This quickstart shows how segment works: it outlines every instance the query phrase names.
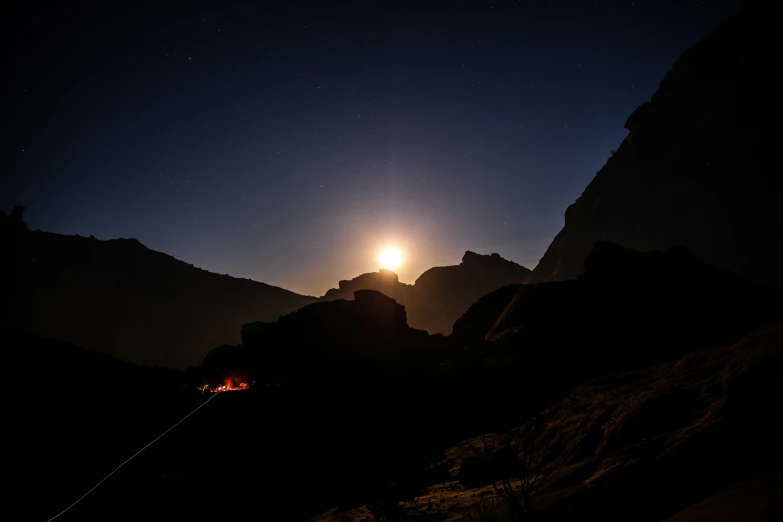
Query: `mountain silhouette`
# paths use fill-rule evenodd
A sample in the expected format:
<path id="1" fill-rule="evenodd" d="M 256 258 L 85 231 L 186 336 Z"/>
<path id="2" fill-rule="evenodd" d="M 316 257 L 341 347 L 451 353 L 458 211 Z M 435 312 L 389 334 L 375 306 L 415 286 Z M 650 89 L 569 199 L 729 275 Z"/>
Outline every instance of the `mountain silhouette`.
<path id="1" fill-rule="evenodd" d="M 769 11 L 771 3 L 748 3 L 738 15 L 714 29 L 709 35 L 682 54 L 665 77 L 656 92 L 629 117 L 625 125 L 629 134 L 581 195 L 565 212 L 565 223 L 534 270 L 530 282 L 571 280 L 584 271 L 584 261 L 596 240 L 606 240 L 639 251 L 665 250 L 673 246 L 685 246 L 701 259 L 759 281 L 783 287 L 783 244 L 778 239 L 783 233 L 782 177 L 770 174 L 770 166 L 780 164 L 777 134 L 772 128 L 781 117 L 780 88 L 776 75 L 780 45 L 774 15 Z"/>
<path id="2" fill-rule="evenodd" d="M 377 290 L 405 307 L 408 322 L 413 327 L 433 333 L 450 334 L 455 321 L 479 298 L 503 285 L 523 283 L 531 273 L 528 269 L 494 254 L 482 255 L 467 251 L 459 265 L 432 268 L 423 273 L 413 285 L 402 284 L 395 273 L 384 269 L 343 282 L 320 298 L 305 296 L 259 282 L 212 273 L 148 248 L 134 239 L 103 240 L 28 230 L 22 219 L 23 209 L 17 206 L 17 215 L 2 215 L 2 242 L 13 255 L 4 259 L 3 284 L 12 298 L 4 315 L 6 324 L 49 338 L 62 340 L 136 363 L 181 368 L 199 364 L 209 350 L 216 346 L 238 344 L 241 325 L 257 321 L 273 321 L 312 302 L 354 298 L 356 290 Z"/>
<path id="3" fill-rule="evenodd" d="M 220 406 L 205 408 L 188 428 L 160 441 L 157 457 L 126 471 L 125 478 L 91 501 L 87 520 L 106 519 L 119 512 L 158 517 L 212 518 L 224 512 L 228 500 L 235 515 L 284 511 L 287 518 L 301 520 L 326 512 L 319 520 L 362 520 L 379 495 L 387 502 L 404 501 L 400 510 L 442 518 L 481 509 L 501 456 L 530 439 L 541 439 L 538 455 L 549 479 L 541 494 L 550 512 L 569 520 L 600 512 L 607 521 L 627 520 L 628 509 L 644 505 L 644 521 L 658 521 L 741 479 L 765 472 L 782 462 L 773 410 L 779 399 L 781 297 L 746 279 L 696 259 L 683 249 L 641 254 L 610 243 L 598 243 L 589 256 L 586 273 L 575 281 L 505 286 L 477 301 L 458 322 L 453 336 L 429 335 L 406 325 L 406 309 L 378 291 L 358 290 L 354 299 L 312 303 L 271 323 L 251 322 L 242 328 L 243 346 L 216 348 L 204 361 L 223 372 L 233 367 L 253 370 L 257 384 L 249 390 L 217 398 Z M 329 476 L 305 496 L 290 485 L 300 476 L 329 469 Z M 58 367 L 70 375 L 68 357 L 61 355 Z M 158 391 L 177 405 L 177 392 Z M 168 386 L 182 379 L 180 372 L 171 373 Z M 479 465 L 485 451 L 493 452 L 486 466 Z M 105 371 L 101 382 L 115 380 L 113 371 Z M 134 387 L 124 379 L 108 388 Z M 144 494 L 128 495 L 132 484 Z M 386 489 L 390 476 L 399 487 Z M 257 491 L 264 491 L 263 506 L 257 500 Z M 345 513 L 328 516 L 336 506 Z M 480 469 L 487 476 L 470 477 Z M 144 368 L 135 375 L 146 380 Z M 497 316 L 490 327 L 486 317 Z"/>
<path id="4" fill-rule="evenodd" d="M 459 265 L 429 268 L 411 285 L 401 283 L 394 272 L 383 269 L 378 272 L 361 275 L 351 280 L 340 281 L 339 288 L 329 290 L 320 300 L 352 299 L 354 291 L 369 289 L 379 291 L 405 306 L 409 325 L 433 333 L 450 334 L 455 321 L 478 299 L 504 285 L 525 283 L 530 274 L 530 270 L 496 254 L 482 255 L 467 250 Z"/>
<path id="5" fill-rule="evenodd" d="M 528 269 L 494 254 L 482 255 L 466 252 L 460 265 L 431 268 L 422 274 L 413 285 L 402 284 L 395 273 L 384 269 L 343 282 L 320 298 L 305 296 L 259 282 L 212 273 L 148 248 L 134 239 L 103 240 L 28 230 L 22 219 L 24 208 L 16 207 L 14 215 L 2 215 L 2 242 L 14 256 L 5 258 L 3 270 L 4 286 L 12 297 L 4 317 L 7 324 L 44 337 L 63 340 L 135 363 L 159 365 L 183 369 L 200 363 L 208 351 L 216 346 L 238 344 L 241 325 L 257 321 L 269 322 L 311 303 L 353 298 L 356 291 L 377 290 L 405 307 L 407 320 L 412 327 L 434 333 L 449 334 L 455 321 L 479 298 L 503 285 L 523 283 L 531 273 Z"/>
<path id="6" fill-rule="evenodd" d="M 134 239 L 103 240 L 28 230 L 23 226 L 10 226 L 13 218 L 4 213 L 1 242 L 8 253 L 1 275 L 8 303 L 14 303 L 3 316 L 7 326 L 13 326 L 45 337 L 63 340 L 131 362 L 180 368 L 200 363 L 208 351 L 218 345 L 239 342 L 242 323 L 258 320 L 272 320 L 314 301 L 312 297 L 300 295 L 271 285 L 209 272 L 150 249 Z"/>
<path id="7" fill-rule="evenodd" d="M 76 520 L 214 520 L 222 517 L 330 521 L 382 519 L 619 521 L 778 520 L 783 486 L 783 431 L 777 416 L 783 396 L 783 296 L 779 271 L 780 179 L 761 163 L 776 156 L 775 136 L 764 128 L 780 111 L 770 80 L 776 64 L 776 20 L 762 2 L 748 2 L 741 13 L 682 55 L 653 98 L 629 119 L 631 134 L 566 215 L 566 223 L 533 273 L 500 257 L 466 253 L 461 265 L 429 269 L 412 285 L 403 285 L 392 271 L 364 274 L 317 299 L 202 271 L 129 240 L 102 241 L 28 231 L 18 210 L 0 217 L 3 245 L 3 318 L 10 327 L 45 328 L 31 319 L 51 321 L 63 337 L 89 325 L 91 342 L 110 342 L 142 325 L 145 337 L 160 335 L 155 354 L 176 342 L 181 350 L 205 332 L 197 317 L 236 323 L 258 294 L 274 294 L 291 306 L 251 311 L 234 333 L 208 338 L 214 349 L 188 372 L 138 366 L 6 327 L 0 333 L 8 352 L 14 444 L 13 469 L 29 489 L 18 495 L 36 519 L 45 519 L 105 474 L 103 459 L 120 460 L 205 400 L 194 385 L 240 371 L 256 383 L 247 390 L 223 394 L 102 488 L 73 514 Z M 70 308 L 71 324 L 46 311 L 43 302 Z M 185 309 L 175 321 L 163 306 Z M 136 339 L 123 347 L 147 354 Z M 454 330 L 449 336 L 427 334 L 428 330 Z M 52 437 L 67 422 L 76 428 Z M 121 311 L 112 299 L 135 306 Z"/>

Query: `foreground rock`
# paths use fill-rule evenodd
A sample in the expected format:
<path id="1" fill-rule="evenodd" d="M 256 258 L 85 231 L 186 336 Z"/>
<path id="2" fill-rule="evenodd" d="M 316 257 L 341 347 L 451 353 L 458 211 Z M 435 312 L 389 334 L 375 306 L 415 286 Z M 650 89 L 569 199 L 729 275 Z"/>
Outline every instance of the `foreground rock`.
<path id="1" fill-rule="evenodd" d="M 740 479 L 780 468 L 783 449 L 779 442 L 782 432 L 774 412 L 783 395 L 776 378 L 783 372 L 783 320 L 779 319 L 770 325 L 748 335 L 732 345 L 693 352 L 677 360 L 637 372 L 614 375 L 582 386 L 542 413 L 539 420 L 520 429 L 518 437 L 537 437 L 542 441 L 539 459 L 548 463 L 549 482 L 547 494 L 553 510 L 572 520 L 593 516 L 606 520 L 659 520 Z"/>
<path id="2" fill-rule="evenodd" d="M 773 472 L 746 480 L 728 487 L 700 502 L 664 520 L 664 522 L 728 522 L 732 521 L 755 522 L 772 522 L 783 520 L 783 473 Z"/>
<path id="3" fill-rule="evenodd" d="M 780 490 L 783 449 L 779 441 L 783 433 L 775 413 L 783 395 L 777 381 L 783 370 L 783 316 L 732 344 L 696 351 L 672 361 L 637 371 L 611 375 L 582 385 L 543 411 L 534 421 L 499 436 L 491 435 L 464 441 L 445 451 L 447 459 L 435 466 L 450 470 L 442 483 L 429 488 L 445 500 L 432 506 L 432 514 L 455 520 L 469 512 L 508 516 L 505 503 L 490 500 L 496 496 L 491 486 L 481 487 L 482 481 L 465 484 L 469 490 L 455 483 L 465 465 L 476 467 L 473 463 L 503 447 L 515 449 L 522 460 L 528 455 L 522 448 L 531 447 L 530 460 L 541 465 L 542 488 L 535 499 L 536 510 L 553 520 L 654 521 L 680 522 L 744 520 L 777 520 L 782 508 L 777 498 Z"/>
<path id="4" fill-rule="evenodd" d="M 444 343 L 443 336 L 430 336 L 427 332 L 409 327 L 406 320 L 406 309 L 392 299 L 374 290 L 355 291 L 355 300 L 340 300 L 311 304 L 272 323 L 255 322 L 243 325 L 242 334 L 245 363 L 259 369 L 266 381 L 273 382 L 295 380 L 308 387 L 322 380 L 335 380 L 335 386 L 342 386 L 349 381 L 365 382 L 377 373 L 388 376 L 395 376 L 404 371 L 403 367 L 435 360 L 442 354 Z"/>

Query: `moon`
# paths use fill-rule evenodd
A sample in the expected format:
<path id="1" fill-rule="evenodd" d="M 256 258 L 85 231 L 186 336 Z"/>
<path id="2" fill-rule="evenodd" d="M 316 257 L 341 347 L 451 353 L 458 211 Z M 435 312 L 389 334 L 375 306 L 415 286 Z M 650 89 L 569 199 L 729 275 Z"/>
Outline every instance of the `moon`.
<path id="1" fill-rule="evenodd" d="M 388 248 L 383 250 L 380 254 L 380 261 L 382 268 L 392 270 L 397 268 L 401 264 L 402 260 L 402 255 L 399 249 L 393 248 Z"/>

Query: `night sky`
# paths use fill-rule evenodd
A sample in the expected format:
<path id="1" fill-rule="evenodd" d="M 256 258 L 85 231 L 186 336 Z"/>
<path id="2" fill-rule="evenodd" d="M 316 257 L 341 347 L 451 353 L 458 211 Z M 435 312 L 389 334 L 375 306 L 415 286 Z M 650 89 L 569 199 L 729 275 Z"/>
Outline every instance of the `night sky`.
<path id="1" fill-rule="evenodd" d="M 180 9 L 136 2 L 120 8 L 108 1 L 91 8 L 27 6 L 4 12 L 3 128 L 0 206 L 25 205 L 30 228 L 101 238 L 133 237 L 150 247 L 211 271 L 254 279 L 317 296 L 339 281 L 378 269 L 378 251 L 386 244 L 401 247 L 407 262 L 398 270 L 401 280 L 412 283 L 427 267 L 459 263 L 464 251 L 493 252 L 533 268 L 563 223 L 563 214 L 626 135 L 623 125 L 631 111 L 648 99 L 679 54 L 738 9 L 742 1 L 605 1 L 450 2 L 420 2 L 412 4 L 361 2 L 312 8 L 273 3 L 250 7 L 221 2 L 218 7 L 202 7 L 193 2 Z"/>

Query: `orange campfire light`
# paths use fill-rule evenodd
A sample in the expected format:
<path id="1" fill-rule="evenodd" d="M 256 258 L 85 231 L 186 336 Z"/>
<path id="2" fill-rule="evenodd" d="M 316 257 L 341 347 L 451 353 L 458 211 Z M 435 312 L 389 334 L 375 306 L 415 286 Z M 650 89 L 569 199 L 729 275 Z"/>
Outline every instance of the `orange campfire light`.
<path id="1" fill-rule="evenodd" d="M 253 383 L 248 383 L 236 378 L 229 377 L 225 379 L 223 383 L 215 387 L 211 387 L 207 382 L 203 386 L 196 388 L 203 392 L 218 393 L 243 390 L 248 389 Z"/>

